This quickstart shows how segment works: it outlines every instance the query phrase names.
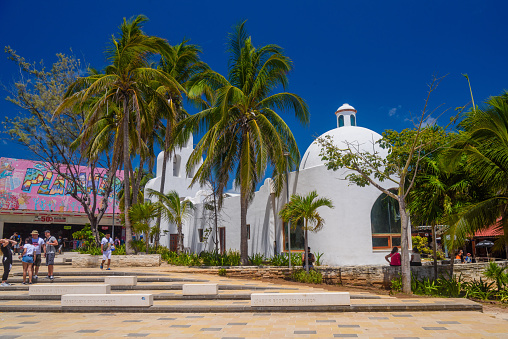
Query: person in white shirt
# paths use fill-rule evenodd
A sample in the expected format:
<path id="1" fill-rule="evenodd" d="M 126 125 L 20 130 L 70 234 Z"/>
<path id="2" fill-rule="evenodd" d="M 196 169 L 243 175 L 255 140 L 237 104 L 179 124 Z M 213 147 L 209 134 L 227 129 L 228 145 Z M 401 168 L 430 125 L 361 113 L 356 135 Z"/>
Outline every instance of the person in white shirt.
<path id="1" fill-rule="evenodd" d="M 40 239 L 39 234 L 37 230 L 33 230 L 31 234 L 32 235 L 31 242 L 34 247 L 35 247 L 34 258 L 34 262 L 32 266 L 33 276 L 33 277 L 37 281 L 39 268 L 41 264 L 41 255 L 42 251 L 45 251 L 45 242 L 41 237 Z"/>
<path id="2" fill-rule="evenodd" d="M 29 278 L 29 282 L 28 284 L 32 284 L 32 280 L 33 274 L 32 270 L 34 261 L 34 256 L 35 248 L 32 244 L 32 238 L 28 237 L 30 238 L 26 238 L 22 253 L 19 257 L 22 259 L 23 269 L 23 284 L 27 284 L 26 282 L 26 277 L 28 271 Z"/>
<path id="3" fill-rule="evenodd" d="M 104 238 L 102 239 L 101 244 L 101 251 L 103 255 L 103 258 L 99 269 L 103 269 L 105 261 L 107 260 L 107 270 L 110 270 L 111 257 L 112 247 L 114 246 L 114 242 L 112 238 L 111 239 L 110 234 L 106 234 Z"/>

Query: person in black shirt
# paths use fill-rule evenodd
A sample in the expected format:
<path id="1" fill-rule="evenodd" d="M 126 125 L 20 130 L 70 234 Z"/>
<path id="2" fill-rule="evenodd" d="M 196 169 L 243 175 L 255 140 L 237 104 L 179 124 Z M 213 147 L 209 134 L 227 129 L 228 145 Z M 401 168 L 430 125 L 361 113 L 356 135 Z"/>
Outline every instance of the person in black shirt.
<path id="1" fill-rule="evenodd" d="M 4 273 L 3 273 L 1 286 L 9 286 L 11 285 L 7 283 L 8 276 L 10 271 L 12 267 L 12 256 L 11 245 L 16 245 L 17 243 L 16 241 L 8 239 L 0 239 L 0 247 L 2 251 L 3 255 L 3 259 L 2 260 L 4 269 Z"/>

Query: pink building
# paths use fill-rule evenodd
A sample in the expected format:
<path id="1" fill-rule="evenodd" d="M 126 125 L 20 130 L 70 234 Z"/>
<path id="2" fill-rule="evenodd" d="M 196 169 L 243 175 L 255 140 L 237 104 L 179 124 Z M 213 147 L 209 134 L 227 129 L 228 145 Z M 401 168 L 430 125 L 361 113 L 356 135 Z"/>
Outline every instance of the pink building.
<path id="1" fill-rule="evenodd" d="M 32 230 L 38 230 L 40 234 L 46 229 L 50 229 L 53 235 L 60 235 L 70 239 L 72 233 L 82 228 L 89 221 L 81 204 L 68 194 L 69 184 L 65 179 L 50 169 L 48 164 L 27 160 L 0 157 L 0 236 L 9 237 L 14 232 L 18 232 L 23 237 L 27 237 Z M 118 217 L 119 212 L 117 199 L 111 194 L 108 200 L 108 207 L 100 225 L 101 232 L 113 232 L 113 214 L 115 214 L 115 236 L 120 236 L 121 229 Z M 93 178 L 89 167 L 80 167 L 80 174 L 81 180 L 90 191 L 93 179 L 99 190 L 99 197 L 104 190 L 106 170 L 98 168 Z M 114 186 L 114 191 L 118 192 L 122 187 L 123 171 L 117 171 Z M 99 198 L 98 207 L 102 204 L 102 197 Z"/>

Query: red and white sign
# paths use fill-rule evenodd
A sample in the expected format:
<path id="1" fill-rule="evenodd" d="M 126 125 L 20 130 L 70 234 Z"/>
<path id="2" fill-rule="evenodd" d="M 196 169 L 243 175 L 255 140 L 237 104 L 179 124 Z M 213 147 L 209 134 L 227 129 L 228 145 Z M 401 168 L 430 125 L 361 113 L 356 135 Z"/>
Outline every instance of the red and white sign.
<path id="1" fill-rule="evenodd" d="M 59 216 L 43 215 L 38 215 L 34 217 L 34 222 L 51 223 L 63 223 L 67 222 L 67 221 L 66 217 Z"/>

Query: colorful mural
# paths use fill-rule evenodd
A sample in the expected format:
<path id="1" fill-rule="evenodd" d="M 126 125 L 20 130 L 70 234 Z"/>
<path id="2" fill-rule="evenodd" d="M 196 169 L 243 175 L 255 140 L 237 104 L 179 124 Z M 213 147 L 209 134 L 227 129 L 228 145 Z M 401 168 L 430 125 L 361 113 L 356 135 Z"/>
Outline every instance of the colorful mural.
<path id="1" fill-rule="evenodd" d="M 82 212 L 82 205 L 67 193 L 72 188 L 71 183 L 66 183 L 65 179 L 42 164 L 28 160 L 6 158 L 0 157 L 0 209 L 13 210 L 53 211 L 60 212 Z M 103 175 L 96 173 L 93 179 L 100 195 L 104 194 L 107 177 L 104 169 L 98 169 Z M 92 175 L 89 168 L 83 167 L 80 170 L 80 180 L 90 193 L 92 185 Z M 122 186 L 123 171 L 117 171 L 114 185 L 116 193 L 121 190 Z M 113 213 L 113 197 L 111 193 L 108 205 L 107 213 Z M 118 213 L 118 200 L 115 198 L 115 212 Z M 103 203 L 101 198 L 98 205 Z"/>

